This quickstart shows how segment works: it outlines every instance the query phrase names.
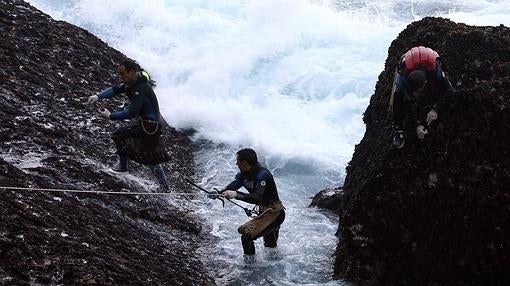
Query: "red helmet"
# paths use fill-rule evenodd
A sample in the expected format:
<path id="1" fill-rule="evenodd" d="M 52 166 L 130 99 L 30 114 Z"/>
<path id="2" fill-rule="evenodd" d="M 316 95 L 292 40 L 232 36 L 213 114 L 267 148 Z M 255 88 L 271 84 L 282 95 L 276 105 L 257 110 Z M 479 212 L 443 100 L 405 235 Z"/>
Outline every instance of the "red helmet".
<path id="1" fill-rule="evenodd" d="M 436 67 L 436 60 L 439 56 L 437 52 L 427 47 L 420 46 L 418 47 L 414 47 L 408 51 L 403 55 L 401 59 L 401 63 L 405 69 L 405 73 L 408 74 L 417 69 L 424 69 L 427 71 L 435 71 Z"/>

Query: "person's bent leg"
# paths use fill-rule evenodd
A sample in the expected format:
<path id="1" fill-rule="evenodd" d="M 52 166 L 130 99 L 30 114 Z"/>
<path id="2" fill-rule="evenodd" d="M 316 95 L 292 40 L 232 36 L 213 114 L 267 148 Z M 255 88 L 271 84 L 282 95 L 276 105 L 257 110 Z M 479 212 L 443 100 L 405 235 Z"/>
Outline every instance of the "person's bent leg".
<path id="1" fill-rule="evenodd" d="M 159 186 L 161 192 L 167 192 L 169 191 L 169 187 L 166 178 L 166 176 L 162 167 L 161 164 L 157 164 L 157 165 L 150 166 L 151 169 L 158 182 Z"/>
<path id="2" fill-rule="evenodd" d="M 279 227 L 276 227 L 274 230 L 268 233 L 263 236 L 264 242 L 264 246 L 267 247 L 272 248 L 276 248 L 279 234 Z"/>
<path id="3" fill-rule="evenodd" d="M 273 231 L 263 236 L 264 241 L 264 245 L 266 249 L 266 257 L 273 260 L 276 260 L 280 258 L 280 255 L 277 248 L 277 244 L 279 233 L 279 227 L 278 227 Z"/>
<path id="4" fill-rule="evenodd" d="M 245 263 L 248 264 L 253 264 L 255 261 L 255 247 L 254 240 L 250 237 L 247 235 L 242 235 L 241 238 L 243 249 L 243 254 L 244 252 L 243 258 Z"/>
<path id="5" fill-rule="evenodd" d="M 125 138 L 129 138 L 137 133 L 136 126 L 125 126 L 118 128 L 114 131 L 112 135 L 112 139 L 114 140 L 117 151 L 118 159 L 116 163 L 111 167 L 111 170 L 116 173 L 123 173 L 127 172 L 128 162 L 128 158 L 124 155 L 120 154 L 125 154 L 120 151 L 125 147 L 124 144 L 119 142 L 119 140 L 124 140 Z"/>
<path id="6" fill-rule="evenodd" d="M 280 225 L 282 224 L 285 219 L 285 213 L 286 212 L 282 211 L 278 218 L 271 224 L 263 235 L 264 245 L 266 247 L 267 251 L 267 256 L 271 259 L 279 259 L 280 256 L 277 249 L 277 241 L 278 243 Z"/>
<path id="7" fill-rule="evenodd" d="M 244 254 L 247 255 L 254 255 L 255 253 L 255 247 L 254 240 L 247 235 L 242 235 L 241 238 L 243 249 Z"/>

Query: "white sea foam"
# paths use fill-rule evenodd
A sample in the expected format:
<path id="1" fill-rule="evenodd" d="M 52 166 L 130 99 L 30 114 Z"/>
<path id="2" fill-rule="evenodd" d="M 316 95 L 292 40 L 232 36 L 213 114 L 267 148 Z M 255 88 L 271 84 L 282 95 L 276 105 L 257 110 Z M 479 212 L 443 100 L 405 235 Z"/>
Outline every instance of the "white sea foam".
<path id="1" fill-rule="evenodd" d="M 311 159 L 322 162 L 331 168 L 341 169 L 351 157 L 354 144 L 360 140 L 364 131 L 361 116 L 373 91 L 377 76 L 381 72 L 389 44 L 409 21 L 428 15 L 441 15 L 472 24 L 506 24 L 510 22 L 509 1 L 365 1 L 361 0 L 335 1 L 282 0 L 242 1 L 221 0 L 207 1 L 175 1 L 95 0 L 66 2 L 43 0 L 30 1 L 56 17 L 87 28 L 107 42 L 141 63 L 159 83 L 157 91 L 165 117 L 174 125 L 181 128 L 193 128 L 199 131 L 198 136 L 220 143 L 235 145 L 253 146 L 264 153 L 285 158 Z"/>

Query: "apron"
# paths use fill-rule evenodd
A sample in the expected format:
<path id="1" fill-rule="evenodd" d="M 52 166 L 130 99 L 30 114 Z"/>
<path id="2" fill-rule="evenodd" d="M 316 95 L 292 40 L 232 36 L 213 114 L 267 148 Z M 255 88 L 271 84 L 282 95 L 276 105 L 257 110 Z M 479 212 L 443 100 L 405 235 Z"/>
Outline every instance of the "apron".
<path id="1" fill-rule="evenodd" d="M 261 214 L 244 224 L 239 227 L 238 230 L 239 233 L 248 237 L 251 239 L 254 239 L 260 236 L 280 215 L 283 210 L 284 212 L 284 207 L 280 200 L 272 203 L 264 207 L 260 207 Z"/>
<path id="2" fill-rule="evenodd" d="M 161 133 L 162 135 L 161 125 L 158 121 L 144 120 L 139 120 L 137 123 L 129 126 L 120 127 L 112 133 L 112 138 L 116 145 L 119 156 L 126 157 L 138 163 L 145 165 L 156 165 L 170 160 L 170 157 L 166 151 L 162 142 Z"/>

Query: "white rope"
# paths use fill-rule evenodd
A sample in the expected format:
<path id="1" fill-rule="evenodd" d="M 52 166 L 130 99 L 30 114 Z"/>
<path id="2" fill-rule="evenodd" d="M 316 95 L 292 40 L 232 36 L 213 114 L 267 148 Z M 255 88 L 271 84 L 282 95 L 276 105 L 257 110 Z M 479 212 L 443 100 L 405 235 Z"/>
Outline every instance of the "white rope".
<path id="1" fill-rule="evenodd" d="M 95 191 L 87 190 L 65 189 L 60 189 L 38 188 L 14 187 L 0 186 L 0 189 L 11 190 L 39 191 L 54 192 L 60 192 L 83 193 L 102 194 L 125 195 L 134 195 L 157 196 L 161 195 L 168 196 L 176 196 L 181 195 L 186 196 L 190 196 L 203 195 L 199 193 L 157 193 L 135 192 L 130 192 L 108 191 Z"/>

